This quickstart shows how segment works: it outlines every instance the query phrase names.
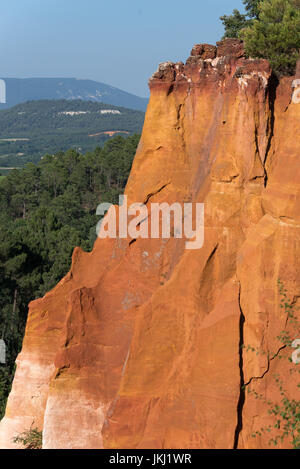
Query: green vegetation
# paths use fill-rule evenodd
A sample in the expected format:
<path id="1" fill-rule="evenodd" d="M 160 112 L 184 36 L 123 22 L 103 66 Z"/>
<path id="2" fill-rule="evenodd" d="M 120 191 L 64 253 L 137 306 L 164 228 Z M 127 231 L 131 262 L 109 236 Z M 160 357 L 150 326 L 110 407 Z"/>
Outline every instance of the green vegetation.
<path id="1" fill-rule="evenodd" d="M 0 419 L 3 414 L 6 400 L 14 373 L 14 364 L 22 342 L 27 315 L 27 306 L 30 301 L 43 295 L 53 287 L 69 270 L 72 252 L 75 246 L 80 246 L 85 250 L 91 250 L 96 237 L 95 228 L 99 218 L 95 215 L 97 205 L 102 202 L 117 203 L 119 194 L 123 193 L 131 167 L 132 162 L 139 140 L 139 134 L 126 138 L 118 136 L 106 142 L 103 147 L 83 155 L 73 150 L 45 156 L 37 165 L 29 163 L 21 170 L 12 170 L 0 183 L 0 338 L 4 339 L 7 345 L 7 366 L 0 365 Z"/>
<path id="2" fill-rule="evenodd" d="M 280 75 L 292 75 L 295 71 L 296 64 L 300 51 L 300 0 L 254 0 L 250 1 L 244 0 L 247 14 L 241 14 L 238 10 L 234 10 L 233 14 L 229 16 L 225 15 L 221 17 L 223 23 L 225 28 L 225 37 L 239 37 L 243 39 L 245 43 L 245 49 L 248 56 L 255 58 L 264 58 L 269 60 L 275 72 Z"/>
<path id="3" fill-rule="evenodd" d="M 7 95 L 6 103 L 0 103 L 0 110 L 9 108 L 18 104 L 34 100 L 49 100 L 66 99 L 70 101 L 77 99 L 99 103 L 104 103 L 131 109 L 141 110 L 145 112 L 148 102 L 148 98 L 143 98 L 103 83 L 87 79 L 69 78 L 9 78 L 5 77 L 6 88 L 10 91 Z"/>
<path id="4" fill-rule="evenodd" d="M 249 20 L 248 20 L 246 15 L 240 13 L 238 9 L 234 9 L 232 15 L 224 15 L 220 17 L 220 18 L 223 23 L 225 30 L 224 38 L 238 38 L 240 34 L 240 31 L 244 28 L 249 24 Z"/>
<path id="5" fill-rule="evenodd" d="M 3 168 L 21 168 L 28 162 L 37 163 L 45 153 L 54 154 L 60 151 L 66 151 L 71 148 L 81 153 L 94 150 L 95 146 L 101 146 L 111 137 L 104 132 L 113 131 L 120 131 L 123 136 L 141 133 L 144 120 L 144 112 L 132 110 L 96 102 L 77 100 L 44 100 L 40 101 L 32 101 L 20 104 L 8 109 L 0 111 L 0 173 L 4 175 Z M 70 115 L 69 112 L 78 114 Z"/>
<path id="6" fill-rule="evenodd" d="M 24 447 L 24 449 L 32 449 L 36 450 L 38 449 L 42 449 L 42 432 L 37 429 L 38 428 L 34 428 L 20 434 L 13 439 L 14 444 L 15 443 L 21 443 Z"/>
<path id="7" fill-rule="evenodd" d="M 279 442 L 288 441 L 294 449 L 300 449 L 300 400 L 294 399 L 285 388 L 284 380 L 276 373 L 274 376 L 274 386 L 276 386 L 279 392 L 280 398 L 279 402 L 266 401 L 263 396 L 257 393 L 254 385 L 247 387 L 248 393 L 253 395 L 257 399 L 262 400 L 268 408 L 268 412 L 274 419 L 273 425 L 270 425 L 254 432 L 252 436 L 255 437 L 260 436 L 264 433 L 270 434 L 269 444 L 277 446 Z M 300 338 L 300 324 L 296 313 L 296 309 L 294 299 L 288 298 L 287 291 L 284 287 L 283 283 L 279 280 L 278 287 L 281 298 L 280 308 L 285 312 L 287 319 L 286 327 L 277 338 L 280 345 L 280 351 L 288 349 L 291 355 L 294 350 L 291 345 L 296 338 Z M 299 364 L 295 364 L 290 357 L 287 359 L 279 353 L 277 358 L 287 360 L 287 366 L 289 366 L 289 374 L 292 375 L 296 373 L 300 374 Z M 248 346 L 244 351 L 255 351 L 255 349 Z M 295 396 L 300 393 L 295 389 Z M 300 380 L 296 387 L 300 388 Z M 257 355 L 261 351 L 256 351 Z"/>

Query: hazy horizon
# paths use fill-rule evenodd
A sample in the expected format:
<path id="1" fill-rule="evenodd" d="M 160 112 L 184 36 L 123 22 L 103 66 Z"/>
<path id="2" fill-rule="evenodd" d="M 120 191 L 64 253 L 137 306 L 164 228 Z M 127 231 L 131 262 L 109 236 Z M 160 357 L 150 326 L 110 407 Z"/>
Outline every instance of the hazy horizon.
<path id="1" fill-rule="evenodd" d="M 148 79 L 157 68 L 159 63 L 168 60 L 175 61 L 184 60 L 188 57 L 193 44 L 201 42 L 214 43 L 223 36 L 223 27 L 219 17 L 223 14 L 230 14 L 234 8 L 243 9 L 242 0 L 212 0 L 204 5 L 198 0 L 190 0 L 183 3 L 178 0 L 161 2 L 157 0 L 150 2 L 132 0 L 129 5 L 119 0 L 108 2 L 96 0 L 62 0 L 43 0 L 42 5 L 39 0 L 3 0 L 0 25 L 2 44 L 0 55 L 1 64 L 0 75 L 4 78 L 73 78 L 97 81 L 136 95 L 142 97 L 148 97 Z"/>

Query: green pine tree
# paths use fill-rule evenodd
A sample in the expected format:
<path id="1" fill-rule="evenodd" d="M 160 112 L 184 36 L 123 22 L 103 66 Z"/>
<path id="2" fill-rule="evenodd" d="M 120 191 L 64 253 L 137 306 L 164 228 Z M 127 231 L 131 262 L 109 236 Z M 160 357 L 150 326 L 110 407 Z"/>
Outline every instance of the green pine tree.
<path id="1" fill-rule="evenodd" d="M 243 0 L 243 4 L 245 5 L 246 14 L 242 14 L 238 9 L 234 9 L 232 15 L 224 15 L 220 17 L 220 18 L 223 23 L 225 31 L 224 38 L 235 38 L 239 37 L 241 30 L 248 26 L 252 23 L 253 19 L 257 19 L 259 14 L 259 5 L 262 0 Z"/>

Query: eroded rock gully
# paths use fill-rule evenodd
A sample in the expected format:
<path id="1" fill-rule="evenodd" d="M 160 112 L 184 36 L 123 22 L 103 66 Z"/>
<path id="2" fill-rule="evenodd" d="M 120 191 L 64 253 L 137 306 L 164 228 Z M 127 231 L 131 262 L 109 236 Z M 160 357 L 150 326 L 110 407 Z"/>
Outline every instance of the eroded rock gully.
<path id="1" fill-rule="evenodd" d="M 186 250 L 184 240 L 178 239 L 114 239 L 98 240 L 90 254 L 75 249 L 70 273 L 45 297 L 31 303 L 22 352 L 17 359 L 17 369 L 5 416 L 0 425 L 0 443 L 3 448 L 14 447 L 12 437 L 32 425 L 43 428 L 43 448 L 268 448 L 268 435 L 253 439 L 252 434 L 270 421 L 267 405 L 244 390 L 244 385 L 251 382 L 264 399 L 277 399 L 274 372 L 284 377 L 287 390 L 295 397 L 296 379 L 289 374 L 284 360 L 277 359 L 283 353 L 276 338 L 286 325 L 286 315 L 281 308 L 277 284 L 279 277 L 296 302 L 300 295 L 300 181 L 299 158 L 300 107 L 292 98 L 294 76 L 276 83 L 267 61 L 246 59 L 241 41 L 229 40 L 216 45 L 196 45 L 186 63 L 163 63 L 149 81 L 151 95 L 143 131 L 126 190 L 129 202 L 205 202 L 205 241 L 202 250 Z M 247 344 L 262 353 L 245 353 Z"/>

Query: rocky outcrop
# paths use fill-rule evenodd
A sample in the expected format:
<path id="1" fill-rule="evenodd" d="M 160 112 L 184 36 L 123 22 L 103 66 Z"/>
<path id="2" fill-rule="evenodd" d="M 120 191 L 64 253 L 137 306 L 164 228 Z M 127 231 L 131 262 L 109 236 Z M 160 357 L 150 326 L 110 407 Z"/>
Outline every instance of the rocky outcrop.
<path id="1" fill-rule="evenodd" d="M 163 63 L 149 81 L 151 95 L 142 135 L 126 190 L 129 202 L 143 202 L 151 209 L 150 202 L 205 202 L 205 242 L 201 250 L 186 250 L 184 239 L 98 239 L 91 254 L 75 249 L 70 273 L 45 297 L 31 303 L 23 348 L 17 360 L 17 369 L 5 416 L 0 425 L 0 447 L 13 447 L 11 436 L 33 425 L 43 428 L 43 448 L 268 448 L 269 435 L 253 439 L 252 434 L 271 420 L 264 399 L 277 399 L 274 372 L 285 376 L 287 391 L 295 394 L 296 375 L 287 376 L 286 362 L 280 359 L 286 352 L 276 338 L 288 323 L 286 313 L 281 309 L 277 283 L 280 278 L 297 307 L 300 296 L 299 256 L 300 252 L 300 188 L 299 155 L 300 107 L 292 98 L 294 79 L 284 78 L 278 86 L 267 61 L 245 59 L 241 42 L 229 40 L 214 46 L 196 45 L 186 63 Z M 263 400 L 244 390 L 251 384 Z M 249 347 L 260 353 L 247 353 Z"/>

